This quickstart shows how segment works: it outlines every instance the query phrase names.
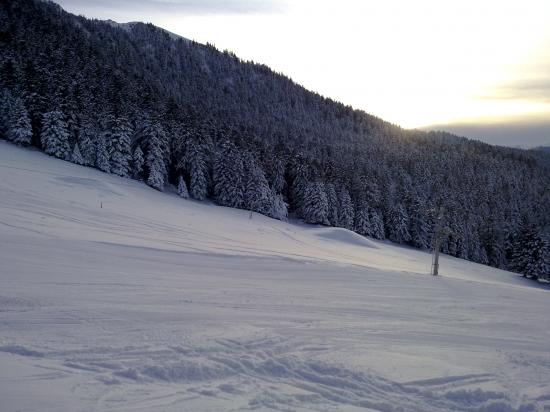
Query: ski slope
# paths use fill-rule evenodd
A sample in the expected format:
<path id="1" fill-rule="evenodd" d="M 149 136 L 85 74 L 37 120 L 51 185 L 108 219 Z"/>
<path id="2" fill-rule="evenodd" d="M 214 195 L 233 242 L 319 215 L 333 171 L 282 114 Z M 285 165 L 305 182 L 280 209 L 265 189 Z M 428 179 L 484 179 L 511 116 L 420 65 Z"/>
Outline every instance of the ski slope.
<path id="1" fill-rule="evenodd" d="M 475 411 L 480 412 L 539 411 L 550 410 L 550 289 L 505 271 L 442 256 L 440 278 L 429 277 L 430 254 L 365 238 L 346 230 L 281 222 L 244 211 L 179 198 L 175 194 L 157 192 L 143 184 L 47 157 L 42 153 L 0 142 L 0 411 L 305 411 Z"/>

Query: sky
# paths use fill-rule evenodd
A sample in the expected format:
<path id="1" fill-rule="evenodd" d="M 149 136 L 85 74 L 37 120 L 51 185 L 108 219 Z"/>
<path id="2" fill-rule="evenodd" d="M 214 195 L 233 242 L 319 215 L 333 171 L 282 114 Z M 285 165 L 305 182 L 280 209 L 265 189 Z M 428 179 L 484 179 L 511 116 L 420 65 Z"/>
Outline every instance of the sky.
<path id="1" fill-rule="evenodd" d="M 121 22 L 136 21 L 150 22 L 182 36 L 203 43 L 209 42 L 222 50 L 231 50 L 243 59 L 265 64 L 286 75 L 307 88 L 407 128 L 433 128 L 444 129 L 496 144 L 524 147 L 550 144 L 550 0 L 469 0 L 453 1 L 431 0 L 337 0 L 55 0 L 67 11 L 91 17 Z"/>

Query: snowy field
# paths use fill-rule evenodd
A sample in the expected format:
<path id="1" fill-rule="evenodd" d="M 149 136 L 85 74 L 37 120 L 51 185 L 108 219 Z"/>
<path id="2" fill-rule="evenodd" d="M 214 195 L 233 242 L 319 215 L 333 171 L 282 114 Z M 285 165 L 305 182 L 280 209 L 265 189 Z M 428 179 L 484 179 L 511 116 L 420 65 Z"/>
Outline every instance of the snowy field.
<path id="1" fill-rule="evenodd" d="M 345 230 L 284 223 L 247 212 L 183 199 L 173 194 L 157 192 L 140 183 L 49 158 L 43 154 L 0 142 L 0 411 L 220 411 L 243 410 L 314 411 L 474 411 L 478 412 L 550 411 L 550 289 L 507 272 L 443 256 L 440 278 L 429 277 L 430 254 L 367 239 Z"/>

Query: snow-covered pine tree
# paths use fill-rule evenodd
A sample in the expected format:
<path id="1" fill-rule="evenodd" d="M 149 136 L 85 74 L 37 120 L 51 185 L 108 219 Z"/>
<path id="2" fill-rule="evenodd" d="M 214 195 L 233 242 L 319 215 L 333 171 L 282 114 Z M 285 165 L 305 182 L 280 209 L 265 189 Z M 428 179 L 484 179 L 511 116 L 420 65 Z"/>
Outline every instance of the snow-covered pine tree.
<path id="1" fill-rule="evenodd" d="M 282 159 L 276 158 L 274 162 L 272 176 L 272 188 L 275 193 L 281 193 L 284 188 L 285 184 L 285 165 Z"/>
<path id="2" fill-rule="evenodd" d="M 404 206 L 400 203 L 392 206 L 390 210 L 389 216 L 389 220 L 387 224 L 388 230 L 388 238 L 393 241 L 397 243 L 405 243 L 410 241 L 411 239 L 409 231 L 409 218 L 406 210 Z"/>
<path id="3" fill-rule="evenodd" d="M 131 138 L 132 130 L 129 123 L 125 117 L 118 117 L 116 118 L 111 118 L 107 125 L 109 132 L 108 138 L 106 138 L 107 150 L 109 154 L 109 159 L 111 167 L 111 173 L 124 177 L 129 175 L 129 166 L 131 159 Z"/>
<path id="4" fill-rule="evenodd" d="M 371 231 L 369 235 L 376 239 L 385 239 L 384 223 L 383 221 L 382 214 L 377 210 L 373 208 L 369 208 L 369 215 L 368 219 L 370 224 L 370 229 Z"/>
<path id="5" fill-rule="evenodd" d="M 185 199 L 189 198 L 189 195 L 186 183 L 183 177 L 184 176 L 179 175 L 178 180 L 177 192 L 179 196 Z"/>
<path id="6" fill-rule="evenodd" d="M 11 108 L 13 104 L 13 97 L 9 89 L 5 88 L 0 92 L 0 138 L 7 138 L 7 134 L 9 122 Z"/>
<path id="7" fill-rule="evenodd" d="M 244 185 L 245 189 L 244 194 L 244 208 L 266 215 L 269 215 L 272 209 L 272 193 L 262 169 L 257 164 L 251 153 L 247 152 L 244 157 Z"/>
<path id="8" fill-rule="evenodd" d="M 102 171 L 110 174 L 110 168 L 109 157 L 105 140 L 103 136 L 98 136 L 97 140 L 96 155 L 96 167 Z"/>
<path id="9" fill-rule="evenodd" d="M 148 145 L 148 149 L 146 159 L 146 165 L 148 169 L 148 173 L 147 184 L 152 187 L 158 190 L 163 190 L 167 171 L 164 159 L 165 155 L 166 137 L 164 130 L 159 122 L 155 121 L 151 121 L 146 127 L 144 131 L 144 136 Z"/>
<path id="10" fill-rule="evenodd" d="M 204 200 L 208 193 L 208 165 L 205 158 L 201 155 L 195 159 L 191 164 L 191 175 L 190 179 L 191 195 L 194 199 L 200 200 Z"/>
<path id="11" fill-rule="evenodd" d="M 90 120 L 85 119 L 82 123 L 79 133 L 79 148 L 85 165 L 92 166 L 96 165 L 96 151 L 97 149 L 94 142 L 97 138 L 98 133 Z"/>
<path id="12" fill-rule="evenodd" d="M 454 236 L 456 239 L 456 256 L 463 259 L 468 259 L 468 252 L 469 254 L 468 247 L 468 236 L 464 225 L 450 225 L 449 230 L 448 236 Z"/>
<path id="13" fill-rule="evenodd" d="M 70 160 L 73 163 L 80 165 L 85 165 L 85 162 L 81 154 L 79 147 L 78 142 L 76 142 L 73 148 L 73 149 Z"/>
<path id="14" fill-rule="evenodd" d="M 371 232 L 369 217 L 369 208 L 364 202 L 357 205 L 355 213 L 354 231 L 364 236 L 370 236 L 372 231 Z"/>
<path id="15" fill-rule="evenodd" d="M 198 200 L 204 200 L 208 194 L 209 178 L 209 168 L 207 156 L 207 145 L 203 143 L 200 139 L 193 137 L 187 140 L 186 145 L 185 158 L 180 163 L 188 172 L 190 176 L 190 184 L 189 189 L 191 197 Z"/>
<path id="16" fill-rule="evenodd" d="M 324 184 L 328 202 L 328 221 L 331 226 L 339 226 L 339 203 L 338 198 L 335 187 L 333 183 Z"/>
<path id="17" fill-rule="evenodd" d="M 512 263 L 515 270 L 525 276 L 537 279 L 540 277 L 545 277 L 550 269 L 548 243 L 540 230 L 533 223 L 525 222 L 520 226 L 519 233 L 515 236 L 513 246 L 514 250 Z"/>
<path id="18" fill-rule="evenodd" d="M 488 221 L 480 234 L 481 242 L 487 251 L 488 259 L 491 266 L 502 268 L 506 268 L 506 259 L 504 247 L 505 239 L 505 235 L 503 231 L 497 228 L 494 222 Z"/>
<path id="19" fill-rule="evenodd" d="M 143 170 L 145 162 L 143 152 L 140 146 L 138 145 L 134 151 L 133 155 L 132 166 L 132 174 L 135 179 L 142 180 L 143 176 Z"/>
<path id="20" fill-rule="evenodd" d="M 42 128 L 40 136 L 42 145 L 46 153 L 61 159 L 69 160 L 70 156 L 70 146 L 69 146 L 67 126 L 62 112 L 58 111 L 52 111 L 50 112 L 44 113 L 42 120 Z"/>
<path id="21" fill-rule="evenodd" d="M 283 199 L 282 195 L 272 192 L 271 201 L 271 207 L 270 211 L 268 215 L 273 218 L 280 220 L 285 221 L 287 220 L 288 212 L 288 207 L 287 203 Z"/>
<path id="22" fill-rule="evenodd" d="M 319 182 L 313 182 L 307 184 L 303 201 L 302 214 L 305 222 L 307 223 L 328 225 L 328 212 L 329 206 L 327 196 L 324 188 L 324 184 Z"/>
<path id="23" fill-rule="evenodd" d="M 302 155 L 297 155 L 292 161 L 290 169 L 290 173 L 292 177 L 292 181 L 289 193 L 292 203 L 297 214 L 303 216 L 303 209 L 307 187 L 308 187 L 308 168 L 306 162 Z"/>
<path id="24" fill-rule="evenodd" d="M 339 226 L 353 231 L 355 215 L 354 214 L 354 206 L 348 190 L 346 188 L 342 188 L 339 192 Z"/>
<path id="25" fill-rule="evenodd" d="M 243 179 L 244 175 L 243 162 L 239 153 L 235 147 L 231 142 L 224 140 L 216 152 L 214 159 L 213 172 L 214 194 L 217 203 L 224 206 L 240 208 L 244 203 Z"/>
<path id="26" fill-rule="evenodd" d="M 477 228 L 471 227 L 467 229 L 468 245 L 468 254 L 469 258 L 475 262 L 480 263 L 486 263 L 487 257 L 486 252 L 480 242 L 478 233 Z M 453 239 L 456 243 L 456 238 L 454 236 L 449 238 Z M 453 254 L 456 252 L 451 250 L 448 252 Z"/>
<path id="27" fill-rule="evenodd" d="M 12 101 L 12 105 L 10 109 L 7 121 L 7 138 L 14 143 L 20 145 L 30 145 L 32 141 L 32 128 L 29 116 L 22 99 L 18 98 L 14 98 Z"/>
<path id="28" fill-rule="evenodd" d="M 428 218 L 428 211 L 426 207 L 417 196 L 412 202 L 409 223 L 410 221 L 410 233 L 412 246 L 422 249 L 429 249 L 431 244 L 431 225 Z"/>

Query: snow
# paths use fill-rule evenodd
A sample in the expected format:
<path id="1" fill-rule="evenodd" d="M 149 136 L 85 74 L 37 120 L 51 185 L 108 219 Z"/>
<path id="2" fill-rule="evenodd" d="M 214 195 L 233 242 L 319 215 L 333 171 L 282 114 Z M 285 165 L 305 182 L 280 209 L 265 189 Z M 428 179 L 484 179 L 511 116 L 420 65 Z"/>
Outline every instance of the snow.
<path id="1" fill-rule="evenodd" d="M 236 410 L 320 411 L 543 411 L 550 406 L 550 289 L 504 271 L 445 256 L 441 259 L 441 278 L 429 276 L 430 254 L 362 237 L 347 230 L 282 222 L 256 214 L 181 198 L 175 193 L 161 193 L 140 183 L 48 157 L 41 153 L 0 142 L 0 411 L 205 411 Z"/>

